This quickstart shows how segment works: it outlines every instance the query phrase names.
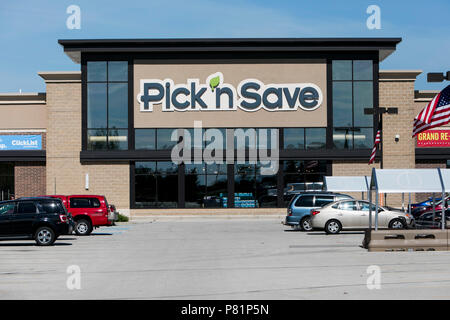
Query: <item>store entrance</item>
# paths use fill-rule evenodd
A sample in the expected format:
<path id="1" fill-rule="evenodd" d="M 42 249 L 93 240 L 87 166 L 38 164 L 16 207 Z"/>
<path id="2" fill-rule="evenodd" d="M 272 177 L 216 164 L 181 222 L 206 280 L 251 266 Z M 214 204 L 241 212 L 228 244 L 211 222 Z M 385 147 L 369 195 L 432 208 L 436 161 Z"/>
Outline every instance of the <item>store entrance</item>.
<path id="1" fill-rule="evenodd" d="M 8 200 L 13 198 L 14 196 L 14 164 L 12 163 L 0 163 L 0 200 Z"/>

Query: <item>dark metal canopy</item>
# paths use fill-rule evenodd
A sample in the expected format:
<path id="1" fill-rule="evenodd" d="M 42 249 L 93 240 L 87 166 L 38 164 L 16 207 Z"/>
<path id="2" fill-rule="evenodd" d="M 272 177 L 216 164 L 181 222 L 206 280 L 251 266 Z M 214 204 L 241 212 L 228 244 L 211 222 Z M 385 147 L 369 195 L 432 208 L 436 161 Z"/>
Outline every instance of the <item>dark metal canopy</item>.
<path id="1" fill-rule="evenodd" d="M 285 52 L 293 53 L 300 52 L 378 52 L 380 62 L 395 51 L 397 44 L 401 42 L 402 38 L 221 38 L 197 38 L 195 39 L 89 39 L 59 40 L 58 43 L 63 46 L 66 54 L 75 62 L 80 63 L 82 53 L 187 53 L 250 52 L 266 53 Z"/>

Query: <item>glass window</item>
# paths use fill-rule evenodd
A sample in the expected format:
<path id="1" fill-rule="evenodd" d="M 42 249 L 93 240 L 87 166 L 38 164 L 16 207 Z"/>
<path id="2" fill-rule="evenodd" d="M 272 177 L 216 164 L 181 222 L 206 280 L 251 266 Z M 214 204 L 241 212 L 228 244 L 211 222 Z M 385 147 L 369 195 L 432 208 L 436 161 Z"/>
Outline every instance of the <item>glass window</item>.
<path id="1" fill-rule="evenodd" d="M 41 208 L 40 212 L 50 214 L 64 212 L 58 202 L 54 201 L 40 201 L 39 204 Z"/>
<path id="2" fill-rule="evenodd" d="M 87 146 L 87 150 L 128 150 L 128 61 L 88 61 L 87 64 L 87 136 L 88 137 Z M 100 136 L 98 129 L 106 129 Z M 101 142 L 98 137 L 102 136 Z"/>
<path id="3" fill-rule="evenodd" d="M 255 129 L 253 128 L 236 128 L 234 131 L 234 145 L 236 150 L 248 148 L 252 144 L 252 148 L 256 148 L 257 144 L 257 134 Z"/>
<path id="4" fill-rule="evenodd" d="M 332 76 L 333 80 L 352 80 L 352 61 L 350 60 L 333 60 L 332 63 Z"/>
<path id="5" fill-rule="evenodd" d="M 91 204 L 89 198 L 70 198 L 70 207 L 73 208 L 90 208 L 91 206 Z"/>
<path id="6" fill-rule="evenodd" d="M 87 134 L 88 144 L 87 149 L 90 150 L 106 150 L 107 148 L 107 134 L 106 136 L 107 130 L 105 129 L 96 129 L 92 130 L 88 130 Z"/>
<path id="7" fill-rule="evenodd" d="M 360 200 L 359 204 L 360 206 L 360 210 L 363 211 L 369 211 L 370 204 L 367 202 L 361 202 Z M 371 207 L 372 205 L 372 211 L 375 211 L 376 210 L 376 206 L 372 204 Z"/>
<path id="8" fill-rule="evenodd" d="M 19 202 L 18 207 L 17 213 L 20 214 L 26 214 L 37 213 L 37 209 L 35 204 L 32 202 Z"/>
<path id="9" fill-rule="evenodd" d="M 135 149 L 138 150 L 155 150 L 156 148 L 156 129 L 135 129 Z"/>
<path id="10" fill-rule="evenodd" d="M 183 135 L 186 135 L 186 132 L 188 132 L 190 137 L 190 140 L 191 148 L 199 149 L 203 149 L 204 145 L 204 140 L 203 142 L 204 137 L 205 129 L 197 129 L 191 128 L 189 129 L 184 129 Z M 200 135 L 200 139 L 196 139 L 194 134 L 196 133 Z"/>
<path id="11" fill-rule="evenodd" d="M 128 83 L 110 83 L 108 86 L 108 128 L 128 128 Z"/>
<path id="12" fill-rule="evenodd" d="M 305 140 L 306 148 L 307 150 L 316 149 L 325 149 L 326 147 L 326 128 L 306 128 L 305 131 Z"/>
<path id="13" fill-rule="evenodd" d="M 272 175 L 261 175 L 260 168 L 261 170 L 261 165 L 259 162 L 256 166 L 256 184 L 257 206 L 260 207 L 277 207 L 278 203 L 277 198 L 278 200 L 277 176 L 276 174 Z"/>
<path id="14" fill-rule="evenodd" d="M 178 174 L 178 165 L 176 164 L 171 161 L 159 161 L 158 160 L 156 169 L 157 168 L 156 172 L 160 174 Z"/>
<path id="15" fill-rule="evenodd" d="M 335 127 L 352 127 L 352 82 L 333 82 L 333 123 Z"/>
<path id="16" fill-rule="evenodd" d="M 108 149 L 113 150 L 127 150 L 128 148 L 128 130 L 124 130 L 112 129 L 113 130 L 108 130 Z"/>
<path id="17" fill-rule="evenodd" d="M 315 206 L 318 207 L 322 207 L 330 203 L 334 202 L 334 197 L 332 196 L 316 196 L 315 201 Z"/>
<path id="18" fill-rule="evenodd" d="M 354 127 L 373 127 L 373 115 L 369 114 L 369 115 L 364 114 L 364 109 L 369 108 L 373 108 L 373 82 L 363 82 L 359 81 L 354 83 Z"/>
<path id="19" fill-rule="evenodd" d="M 340 149 L 353 149 L 353 130 L 350 128 L 334 128 L 333 133 L 333 143 L 335 148 Z"/>
<path id="20" fill-rule="evenodd" d="M 372 60 L 356 60 L 354 61 L 353 62 L 353 80 L 372 80 L 373 78 L 373 64 Z"/>
<path id="21" fill-rule="evenodd" d="M 340 203 L 339 208 L 341 210 L 354 211 L 358 210 L 357 204 L 356 201 L 345 201 Z"/>
<path id="22" fill-rule="evenodd" d="M 106 128 L 107 126 L 106 119 L 107 121 L 107 87 L 106 83 L 89 83 L 87 87 L 88 119 L 88 128 Z"/>
<path id="23" fill-rule="evenodd" d="M 95 198 L 90 198 L 90 204 L 92 208 L 99 208 L 101 205 L 99 199 Z"/>
<path id="24" fill-rule="evenodd" d="M 140 174 L 151 174 L 156 173 L 156 162 L 152 161 L 147 161 L 149 162 L 136 162 L 135 167 L 135 172 L 137 175 Z"/>
<path id="25" fill-rule="evenodd" d="M 332 100 L 333 106 L 333 148 L 342 149 L 371 148 L 372 143 L 367 141 L 372 135 L 371 131 L 373 127 L 374 116 L 369 114 L 364 113 L 365 109 L 374 107 L 373 103 L 374 99 L 373 90 L 373 60 L 336 60 L 332 62 L 333 68 Z"/>
<path id="26" fill-rule="evenodd" d="M 87 63 L 87 80 L 88 82 L 93 81 L 105 81 L 107 80 L 106 71 L 106 67 L 107 63 L 105 61 L 93 62 L 95 61 L 90 61 L 88 62 Z"/>
<path id="27" fill-rule="evenodd" d="M 108 81 L 120 81 L 127 82 L 128 80 L 128 62 L 126 61 L 109 61 L 108 64 Z"/>
<path id="28" fill-rule="evenodd" d="M 283 128 L 283 133 L 284 149 L 299 149 L 301 150 L 305 148 L 305 137 L 304 128 L 285 128 L 284 130 Z"/>
<path id="29" fill-rule="evenodd" d="M 0 205 L 0 215 L 13 214 L 14 212 L 15 203 L 8 203 Z"/>
<path id="30" fill-rule="evenodd" d="M 176 131 L 178 129 L 158 129 L 156 130 L 157 134 L 157 150 L 171 150 L 177 143 L 177 141 L 172 141 L 171 138 L 172 132 Z"/>
<path id="31" fill-rule="evenodd" d="M 355 130 L 354 135 L 354 148 L 357 149 L 363 149 L 372 148 L 373 146 L 374 141 L 373 134 L 373 128 L 360 128 L 357 130 Z"/>
<path id="32" fill-rule="evenodd" d="M 296 207 L 314 207 L 314 196 L 303 196 L 299 197 L 295 204 Z"/>
<path id="33" fill-rule="evenodd" d="M 153 161 L 147 162 L 136 162 L 135 167 L 135 206 L 143 208 L 147 207 L 158 208 L 170 208 L 177 207 L 178 199 L 178 166 L 170 161 L 157 162 Z"/>

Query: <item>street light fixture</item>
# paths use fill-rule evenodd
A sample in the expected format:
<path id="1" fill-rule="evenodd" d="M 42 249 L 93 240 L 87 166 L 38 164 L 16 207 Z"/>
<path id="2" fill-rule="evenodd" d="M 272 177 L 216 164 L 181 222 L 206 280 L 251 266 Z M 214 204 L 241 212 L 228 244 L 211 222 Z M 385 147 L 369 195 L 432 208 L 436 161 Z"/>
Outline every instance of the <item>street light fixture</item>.
<path id="1" fill-rule="evenodd" d="M 445 80 L 450 81 L 450 71 L 446 71 L 448 72 L 446 74 L 442 73 L 428 73 L 427 76 L 427 82 L 442 82 Z"/>

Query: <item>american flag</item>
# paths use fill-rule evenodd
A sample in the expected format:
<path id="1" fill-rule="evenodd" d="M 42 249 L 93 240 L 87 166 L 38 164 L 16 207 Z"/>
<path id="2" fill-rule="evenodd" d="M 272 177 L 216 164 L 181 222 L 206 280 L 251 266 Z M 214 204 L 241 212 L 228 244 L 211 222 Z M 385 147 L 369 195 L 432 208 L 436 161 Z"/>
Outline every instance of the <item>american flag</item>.
<path id="1" fill-rule="evenodd" d="M 440 126 L 444 125 L 450 122 L 450 85 L 449 85 L 437 95 L 433 99 L 415 118 L 413 130 L 413 137 L 422 132 L 429 129 Z"/>
<path id="2" fill-rule="evenodd" d="M 374 147 L 373 147 L 369 162 L 369 165 L 373 163 L 375 159 L 377 149 L 379 144 L 380 144 L 381 140 L 381 130 L 377 130 L 376 136 L 375 138 Z"/>

